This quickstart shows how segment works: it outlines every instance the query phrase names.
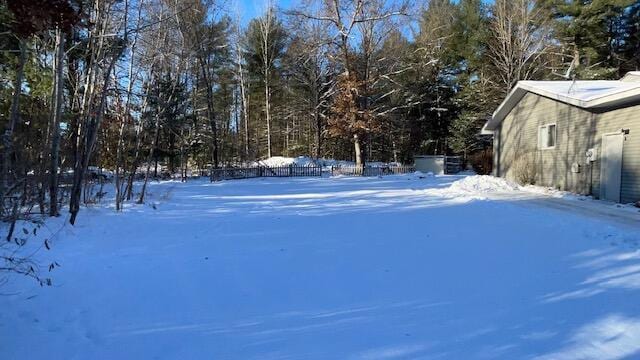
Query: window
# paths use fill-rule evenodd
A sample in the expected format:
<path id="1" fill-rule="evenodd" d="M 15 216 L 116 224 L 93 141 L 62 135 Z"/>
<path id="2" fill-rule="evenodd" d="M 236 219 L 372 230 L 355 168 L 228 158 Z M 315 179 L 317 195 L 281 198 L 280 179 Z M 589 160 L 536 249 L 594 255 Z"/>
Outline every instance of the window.
<path id="1" fill-rule="evenodd" d="M 550 149 L 555 147 L 556 143 L 556 124 L 546 124 L 539 127 L 538 141 L 538 145 L 539 149 Z"/>

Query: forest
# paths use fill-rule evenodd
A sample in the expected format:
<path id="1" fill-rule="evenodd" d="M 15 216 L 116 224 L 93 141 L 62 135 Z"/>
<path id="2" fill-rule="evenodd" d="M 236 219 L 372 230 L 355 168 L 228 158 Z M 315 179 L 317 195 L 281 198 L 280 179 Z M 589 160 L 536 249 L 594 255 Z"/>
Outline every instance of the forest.
<path id="1" fill-rule="evenodd" d="M 215 0 L 2 0 L 0 4 L 0 126 L 2 132 L 0 182 L 0 218 L 11 221 L 27 212 L 56 216 L 68 206 L 71 224 L 75 221 L 95 169 L 106 169 L 114 173 L 116 210 L 128 202 L 144 202 L 145 190 L 134 192 L 132 183 L 167 176 L 182 178 L 214 168 L 239 166 L 277 155 L 352 160 L 360 167 L 370 161 L 409 163 L 416 154 L 457 154 L 479 172 L 488 172 L 492 139 L 480 135 L 480 128 L 518 80 L 530 79 L 617 79 L 627 71 L 640 69 L 640 2 L 632 0 L 437 0 L 412 2 L 403 0 L 300 0 L 283 9 L 277 2 L 265 2 L 259 16 L 245 22 L 234 4 Z"/>

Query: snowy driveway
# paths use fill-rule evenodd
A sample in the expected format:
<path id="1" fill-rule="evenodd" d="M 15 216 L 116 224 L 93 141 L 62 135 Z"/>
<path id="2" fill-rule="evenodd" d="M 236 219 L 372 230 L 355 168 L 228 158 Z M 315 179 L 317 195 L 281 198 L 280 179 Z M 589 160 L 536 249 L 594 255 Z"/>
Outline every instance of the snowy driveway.
<path id="1" fill-rule="evenodd" d="M 130 207 L 122 215 L 105 208 L 83 211 L 75 228 L 51 221 L 46 230 L 57 233 L 52 251 L 38 254 L 43 260 L 54 259 L 63 266 L 53 272 L 55 287 L 41 288 L 25 279 L 15 279 L 1 290 L 18 295 L 0 295 L 0 359 L 545 359 L 616 359 L 640 357 L 640 226 L 542 204 L 541 196 L 516 190 L 494 193 L 481 189 L 465 189 L 452 183 L 460 177 L 421 178 L 413 176 L 395 176 L 386 178 L 260 179 L 209 184 L 203 181 L 153 184 L 149 205 Z"/>

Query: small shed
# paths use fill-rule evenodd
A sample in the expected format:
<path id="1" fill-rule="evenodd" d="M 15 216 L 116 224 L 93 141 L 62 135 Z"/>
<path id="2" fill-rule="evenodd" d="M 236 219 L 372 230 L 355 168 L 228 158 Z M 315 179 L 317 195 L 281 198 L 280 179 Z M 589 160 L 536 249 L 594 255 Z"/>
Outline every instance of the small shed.
<path id="1" fill-rule="evenodd" d="M 425 173 L 431 172 L 436 175 L 451 174 L 459 172 L 461 169 L 461 160 L 459 156 L 433 155 L 416 155 L 414 158 L 414 165 L 416 170 Z"/>
<path id="2" fill-rule="evenodd" d="M 414 158 L 414 163 L 416 171 L 426 173 L 430 172 L 436 175 L 441 175 L 445 173 L 445 155 L 415 155 Z"/>

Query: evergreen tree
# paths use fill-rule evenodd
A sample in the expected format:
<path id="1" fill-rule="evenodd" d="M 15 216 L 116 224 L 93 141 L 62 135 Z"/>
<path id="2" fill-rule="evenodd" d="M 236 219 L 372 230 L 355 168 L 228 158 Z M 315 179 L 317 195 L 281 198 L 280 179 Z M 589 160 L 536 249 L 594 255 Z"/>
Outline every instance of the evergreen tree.
<path id="1" fill-rule="evenodd" d="M 147 110 L 143 115 L 143 121 L 151 128 L 158 126 L 157 139 L 153 142 L 156 144 L 152 150 L 152 157 L 154 161 L 154 176 L 158 176 L 158 164 L 161 160 L 168 159 L 168 172 L 175 173 L 177 166 L 176 159 L 179 154 L 177 152 L 179 137 L 182 128 L 189 127 L 187 114 L 188 100 L 188 96 L 185 86 L 179 79 L 175 79 L 169 72 L 155 77 L 149 86 L 151 90 L 148 97 L 148 105 Z"/>
<path id="2" fill-rule="evenodd" d="M 624 57 L 624 61 L 620 65 L 619 73 L 623 74 L 629 71 L 635 71 L 640 70 L 640 2 L 636 1 L 634 4 L 627 8 L 624 17 L 625 34 L 622 49 L 622 56 Z"/>
<path id="3" fill-rule="evenodd" d="M 633 7 L 635 0 L 545 0 L 540 3 L 541 7 L 547 9 L 555 19 L 555 37 L 570 51 L 566 55 L 570 59 L 569 70 L 581 79 L 615 78 L 619 77 L 619 68 L 624 61 L 625 38 L 627 37 L 625 22 L 625 16 Z"/>

